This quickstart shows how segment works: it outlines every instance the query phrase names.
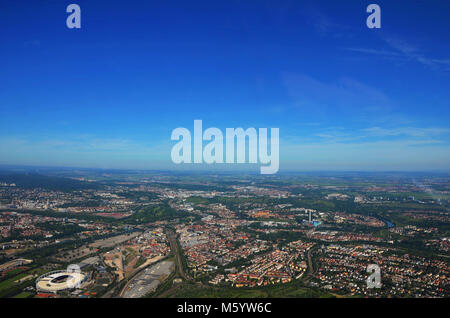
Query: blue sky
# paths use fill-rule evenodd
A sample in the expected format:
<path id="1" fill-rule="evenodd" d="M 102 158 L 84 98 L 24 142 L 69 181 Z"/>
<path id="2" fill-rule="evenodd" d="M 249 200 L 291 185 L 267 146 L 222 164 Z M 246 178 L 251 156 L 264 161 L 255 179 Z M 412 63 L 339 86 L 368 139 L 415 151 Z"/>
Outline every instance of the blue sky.
<path id="1" fill-rule="evenodd" d="M 25 1 L 3 0 L 0 5 L 0 164 L 13 164 L 112 168 L 167 169 L 193 168 L 175 166 L 170 160 L 171 132 L 178 126 L 193 130 L 193 119 L 202 119 L 204 128 L 251 127 L 280 127 L 280 171 L 301 170 L 450 170 L 450 1 L 361 1 L 303 1 L 297 0 L 255 1 L 93 1 Z M 78 30 L 66 28 L 66 5 L 78 3 L 82 11 L 82 28 Z M 366 6 L 375 2 L 381 6 L 382 29 L 366 28 Z"/>

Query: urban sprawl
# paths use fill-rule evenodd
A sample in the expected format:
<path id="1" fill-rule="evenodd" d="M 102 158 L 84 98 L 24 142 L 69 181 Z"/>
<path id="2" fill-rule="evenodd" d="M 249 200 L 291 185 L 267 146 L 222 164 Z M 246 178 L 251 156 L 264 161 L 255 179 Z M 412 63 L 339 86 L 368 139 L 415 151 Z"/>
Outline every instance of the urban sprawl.
<path id="1" fill-rule="evenodd" d="M 0 174 L 0 297 L 77 298 L 104 297 L 266 297 L 449 297 L 450 176 L 423 176 L 364 174 L 274 176 L 189 174 L 182 175 L 155 173 L 84 171 L 70 172 L 53 171 L 47 174 L 10 172 Z M 366 270 L 370 264 L 378 265 L 381 275 L 381 288 L 372 288 L 366 283 L 370 273 Z"/>

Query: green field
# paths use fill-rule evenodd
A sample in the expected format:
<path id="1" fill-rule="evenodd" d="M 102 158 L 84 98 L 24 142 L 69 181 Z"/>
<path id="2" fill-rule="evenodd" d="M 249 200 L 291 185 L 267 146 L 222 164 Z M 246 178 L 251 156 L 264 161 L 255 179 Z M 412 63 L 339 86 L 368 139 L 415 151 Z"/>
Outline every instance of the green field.
<path id="1" fill-rule="evenodd" d="M 28 292 L 22 292 L 18 294 L 13 297 L 14 298 L 29 298 L 33 296 L 33 294 Z"/>

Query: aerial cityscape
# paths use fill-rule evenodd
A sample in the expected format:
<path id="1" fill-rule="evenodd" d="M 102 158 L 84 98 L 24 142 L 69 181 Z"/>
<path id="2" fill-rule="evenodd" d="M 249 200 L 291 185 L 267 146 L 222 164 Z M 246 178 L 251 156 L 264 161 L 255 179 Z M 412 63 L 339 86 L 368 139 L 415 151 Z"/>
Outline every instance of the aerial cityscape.
<path id="1" fill-rule="evenodd" d="M 179 174 L 156 172 L 84 170 L 46 170 L 46 176 L 40 172 L 20 172 L 16 169 L 0 175 L 0 276 L 0 297 L 7 297 L 251 297 L 449 297 L 450 201 L 450 176 L 397 173 L 386 174 L 380 173 L 295 173 L 270 177 L 247 174 Z M 366 270 L 369 264 L 378 264 L 381 271 L 381 288 L 369 288 L 366 282 L 369 275 Z M 75 264 L 78 268 L 75 279 L 68 266 Z"/>
<path id="2" fill-rule="evenodd" d="M 170 313 L 274 313 L 280 316 L 283 310 L 303 312 L 303 308 L 336 310 L 332 304 L 359 301 L 365 306 L 376 302 L 442 302 L 450 299 L 450 5 L 450 1 L 373 0 L 127 0 L 1 0 L 0 13 L 0 300 L 22 310 L 21 302 L 88 304 L 123 307 L 131 315 L 125 303 L 142 304 L 147 315 L 155 306 Z"/>

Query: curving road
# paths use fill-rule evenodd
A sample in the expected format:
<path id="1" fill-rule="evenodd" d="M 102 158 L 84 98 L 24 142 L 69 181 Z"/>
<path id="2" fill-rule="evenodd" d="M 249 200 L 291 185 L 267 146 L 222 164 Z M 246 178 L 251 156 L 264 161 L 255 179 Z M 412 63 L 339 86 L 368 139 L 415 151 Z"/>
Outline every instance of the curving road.
<path id="1" fill-rule="evenodd" d="M 313 265 L 311 253 L 312 253 L 313 248 L 310 248 L 307 253 L 308 268 L 307 271 L 305 281 L 309 281 L 309 279 L 311 279 L 315 273 L 314 267 Z"/>
<path id="2" fill-rule="evenodd" d="M 181 256 L 181 254 L 179 250 L 179 246 L 177 242 L 177 237 L 175 233 L 171 230 L 167 229 L 166 234 L 168 238 L 171 250 L 172 250 L 175 257 L 175 261 L 177 269 L 181 276 L 186 280 L 192 280 L 192 278 L 185 273 L 183 267 Z"/>

